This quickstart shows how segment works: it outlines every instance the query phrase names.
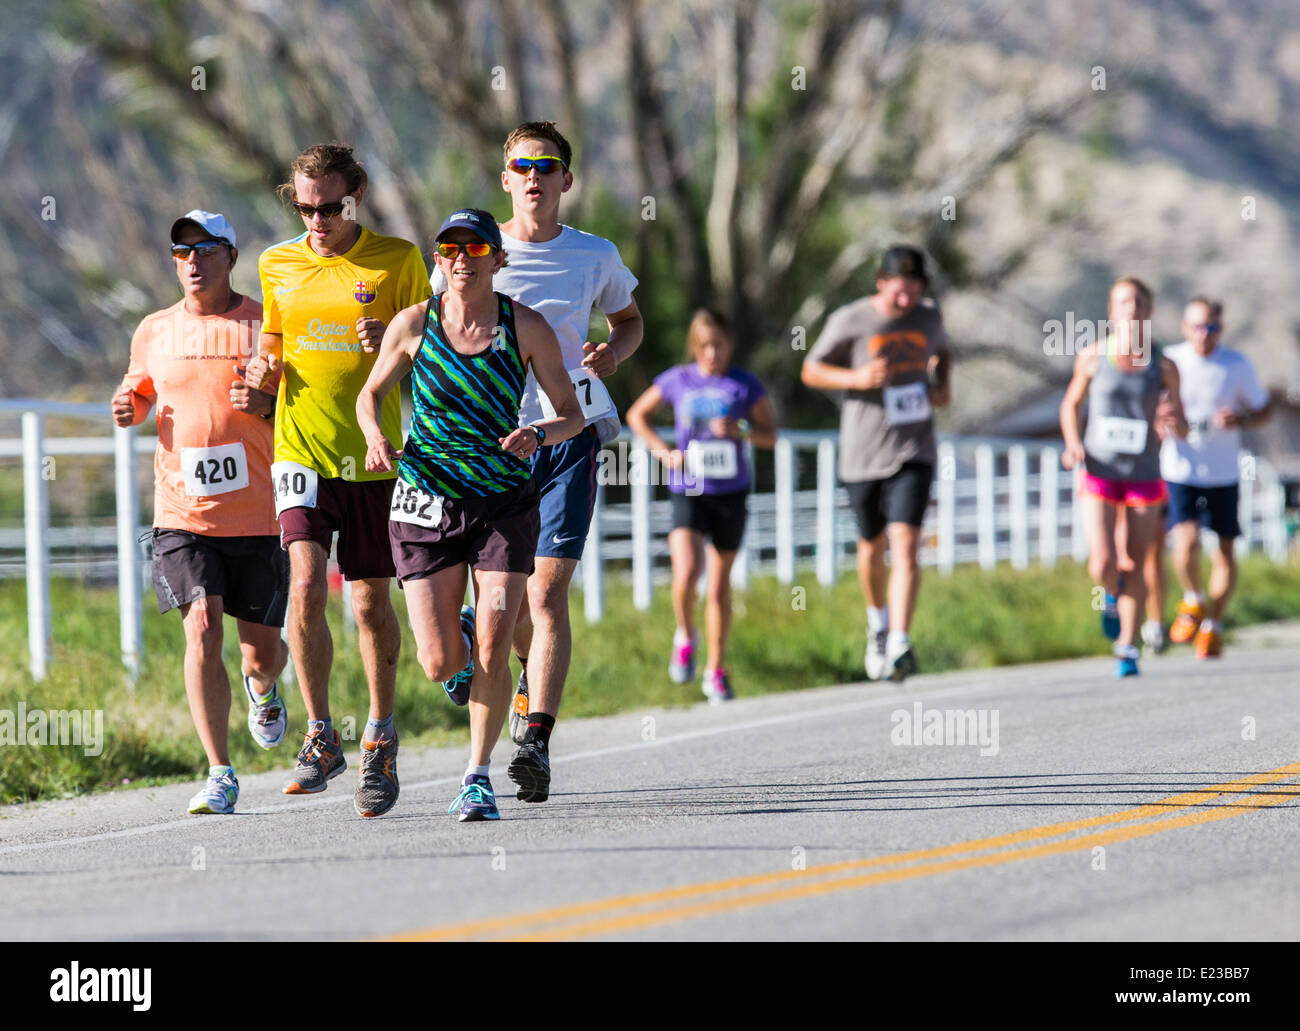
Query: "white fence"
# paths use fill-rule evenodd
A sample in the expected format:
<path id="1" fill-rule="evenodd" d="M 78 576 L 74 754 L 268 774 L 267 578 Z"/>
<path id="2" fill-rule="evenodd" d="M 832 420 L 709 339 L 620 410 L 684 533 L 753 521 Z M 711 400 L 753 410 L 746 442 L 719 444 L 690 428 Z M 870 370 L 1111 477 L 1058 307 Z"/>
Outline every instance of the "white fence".
<path id="1" fill-rule="evenodd" d="M 51 637 L 50 577 L 52 573 L 112 575 L 118 582 L 121 613 L 121 651 L 126 668 L 137 673 L 142 650 L 143 531 L 137 483 L 141 455 L 152 455 L 157 439 L 114 426 L 113 436 L 46 438 L 45 416 L 85 418 L 102 425 L 107 421 L 106 405 L 78 405 L 39 401 L 2 401 L 0 413 L 21 413 L 22 438 L 0 441 L 0 458 L 23 458 L 24 528 L 20 531 L 0 529 L 0 575 L 26 575 L 30 664 L 37 679 L 48 673 Z M 1087 554 L 1074 475 L 1060 469 L 1059 448 L 1037 442 L 941 435 L 932 501 L 923 526 L 921 562 L 945 572 L 960 564 L 1028 566 L 1033 559 L 1050 566 L 1063 554 L 1081 561 Z M 836 432 L 785 431 L 770 458 L 761 457 L 760 482 L 770 480 L 774 489 L 751 494 L 745 538 L 733 570 L 733 582 L 742 589 L 755 572 L 772 573 L 781 583 L 793 583 L 799 567 L 811 564 L 819 583 L 832 585 L 843 562 L 851 569 L 857 533 L 844 490 L 836 483 Z M 607 578 L 630 576 L 634 606 L 648 609 L 656 586 L 669 577 L 666 537 L 671 524 L 670 503 L 655 474 L 600 486 L 592 529 L 579 573 L 587 620 L 597 622 L 604 616 Z M 50 529 L 47 458 L 57 456 L 113 455 L 117 518 L 114 527 Z M 1264 460 L 1243 457 L 1240 549 L 1261 549 L 1278 562 L 1286 557 L 1285 492 L 1274 470 Z M 608 469 L 652 470 L 647 455 L 608 465 Z M 644 445 L 625 434 L 610 447 L 644 451 Z M 75 544 L 77 556 L 52 561 L 51 552 Z M 610 490 L 627 499 L 606 500 Z"/>

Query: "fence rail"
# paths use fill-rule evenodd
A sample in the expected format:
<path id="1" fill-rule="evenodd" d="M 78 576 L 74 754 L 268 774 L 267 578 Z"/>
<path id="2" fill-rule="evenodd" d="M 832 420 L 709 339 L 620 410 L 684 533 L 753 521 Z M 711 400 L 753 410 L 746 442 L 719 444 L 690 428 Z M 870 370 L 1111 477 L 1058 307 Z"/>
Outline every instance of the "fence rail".
<path id="1" fill-rule="evenodd" d="M 105 419 L 104 406 L 35 401 L 1 401 L 0 413 L 21 414 L 22 438 L 0 441 L 0 459 L 22 457 L 25 523 L 21 530 L 0 528 L 0 576 L 26 576 L 30 665 L 35 678 L 47 676 L 52 635 L 50 580 L 52 574 L 114 576 L 119 586 L 122 658 L 128 670 L 137 675 L 142 652 L 142 578 L 145 573 L 138 477 L 140 455 L 152 455 L 157 439 L 115 426 L 112 437 L 46 437 L 45 417 Z M 1037 441 L 940 435 L 933 496 L 923 526 L 920 561 L 945 573 L 964 563 L 992 568 L 1004 561 L 1023 569 L 1035 560 L 1050 567 L 1064 553 L 1081 562 L 1087 555 L 1076 477 L 1059 469 L 1060 449 Z M 747 528 L 731 577 L 742 590 L 755 572 L 772 573 L 781 583 L 793 583 L 800 567 L 811 566 L 819 583 L 830 586 L 856 546 L 856 527 L 836 475 L 837 434 L 833 431 L 784 431 L 771 459 L 772 490 L 751 494 Z M 610 485 L 628 500 L 608 503 L 606 483 L 600 483 L 592 527 L 577 579 L 584 587 L 584 615 L 593 623 L 604 617 L 607 577 L 630 578 L 634 607 L 648 609 L 657 585 L 666 582 L 670 570 L 665 539 L 671 525 L 671 507 L 659 475 L 642 443 L 625 433 L 609 446 L 630 450 L 608 468 L 642 472 Z M 112 526 L 51 528 L 47 457 L 113 455 L 116 511 Z M 1243 455 L 1240 550 L 1260 549 L 1279 562 L 1288 549 L 1284 489 L 1274 469 L 1261 459 Z"/>

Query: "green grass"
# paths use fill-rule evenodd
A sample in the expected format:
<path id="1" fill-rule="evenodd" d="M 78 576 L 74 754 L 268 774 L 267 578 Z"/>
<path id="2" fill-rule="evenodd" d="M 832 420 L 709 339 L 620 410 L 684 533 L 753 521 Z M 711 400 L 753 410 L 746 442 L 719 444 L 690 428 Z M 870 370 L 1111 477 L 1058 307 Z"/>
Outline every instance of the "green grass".
<path id="1" fill-rule="evenodd" d="M 0 802 L 72 795 L 114 787 L 199 777 L 206 764 L 190 720 L 181 679 L 183 643 L 178 615 L 158 616 L 151 595 L 146 601 L 144 668 L 133 688 L 118 662 L 117 591 L 55 580 L 55 650 L 51 677 L 37 684 L 26 670 L 27 651 L 24 584 L 0 583 L 0 650 L 10 661 L 0 672 L 0 709 L 79 709 L 104 710 L 104 753 L 88 758 L 79 747 L 4 746 L 0 766 Z M 1106 653 L 1108 645 L 1099 633 L 1091 583 L 1081 567 L 1064 562 L 1051 570 L 959 569 L 947 578 L 927 570 L 912 635 L 924 673 Z M 806 570 L 797 585 L 784 586 L 764 577 L 736 596 L 736 615 L 727 664 L 736 691 L 743 696 L 861 679 L 865 621 L 857 581 L 846 573 L 833 588 L 821 588 Z M 665 674 L 673 626 L 668 591 L 661 587 L 649 612 L 636 612 L 624 583 L 613 582 L 605 621 L 592 627 L 583 620 L 580 590 L 573 593 L 574 656 L 564 702 L 565 717 L 601 715 L 638 708 L 689 705 L 703 700 L 697 684 L 673 685 Z M 467 711 L 450 706 L 439 686 L 429 684 L 416 664 L 409 631 L 405 631 L 398 675 L 397 719 L 405 746 L 467 742 Z M 1242 564 L 1239 587 L 1229 612 L 1228 626 L 1300 616 L 1295 570 L 1254 557 Z M 330 615 L 337 645 L 330 704 L 337 725 L 350 716 L 359 736 L 368 709 L 365 682 L 354 643 L 342 639 L 340 600 L 333 598 Z M 227 620 L 227 664 L 236 690 L 231 722 L 232 761 L 241 773 L 288 768 L 293 763 L 292 742 L 270 753 L 255 747 L 246 731 L 231 620 Z M 290 692 L 291 728 L 303 727 L 302 702 Z M 404 628 L 406 616 L 400 592 L 393 591 Z"/>

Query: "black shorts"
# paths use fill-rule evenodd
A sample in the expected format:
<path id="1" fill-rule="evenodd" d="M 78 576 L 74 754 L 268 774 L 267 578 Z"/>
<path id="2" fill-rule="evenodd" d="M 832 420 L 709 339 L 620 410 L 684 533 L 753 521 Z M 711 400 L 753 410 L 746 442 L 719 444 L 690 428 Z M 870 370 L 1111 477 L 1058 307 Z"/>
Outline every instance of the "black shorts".
<path id="1" fill-rule="evenodd" d="M 400 582 L 425 578 L 443 569 L 466 563 L 480 570 L 529 574 L 533 573 L 540 523 L 537 481 L 531 478 L 518 486 L 494 495 L 461 499 L 443 498 L 441 519 L 434 528 L 391 520 L 387 526 L 392 556 Z"/>
<path id="2" fill-rule="evenodd" d="M 688 528 L 706 535 L 719 552 L 732 552 L 738 550 L 742 541 L 747 515 L 746 502 L 747 490 L 717 494 L 705 494 L 691 495 L 671 493 L 673 529 Z"/>
<path id="3" fill-rule="evenodd" d="M 1195 522 L 1201 527 L 1207 527 L 1221 538 L 1235 538 L 1242 535 L 1238 516 L 1239 498 L 1239 485 L 1235 484 L 1213 487 L 1205 487 L 1169 482 L 1168 486 L 1169 498 L 1166 525 L 1169 529 L 1183 522 Z"/>
<path id="4" fill-rule="evenodd" d="M 396 574 L 387 540 L 387 523 L 395 479 L 364 481 L 319 477 L 316 508 L 295 507 L 280 512 L 281 542 L 286 551 L 294 540 L 310 540 L 319 544 L 328 556 L 336 530 L 339 536 L 336 559 L 344 579 L 349 581 L 390 578 Z"/>
<path id="5" fill-rule="evenodd" d="M 215 537 L 176 529 L 154 528 L 152 537 L 153 551 L 152 575 L 161 613 L 206 596 L 221 596 L 225 612 L 244 621 L 283 628 L 288 599 L 289 565 L 277 536 Z"/>
<path id="6" fill-rule="evenodd" d="M 876 539 L 889 523 L 902 523 L 919 528 L 922 524 L 929 502 L 934 473 L 934 465 L 924 462 L 908 462 L 887 479 L 852 482 L 845 484 L 858 525 L 860 537 L 867 540 Z"/>

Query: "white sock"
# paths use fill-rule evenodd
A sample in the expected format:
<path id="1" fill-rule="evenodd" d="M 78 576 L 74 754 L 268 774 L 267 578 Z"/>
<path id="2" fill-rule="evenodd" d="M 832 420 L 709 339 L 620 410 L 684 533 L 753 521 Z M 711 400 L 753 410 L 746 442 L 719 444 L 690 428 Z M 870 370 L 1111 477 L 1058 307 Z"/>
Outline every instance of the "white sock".
<path id="1" fill-rule="evenodd" d="M 681 646 L 695 641 L 698 636 L 694 633 L 688 636 L 678 627 L 674 632 L 674 636 L 673 640 L 674 646 Z"/>
<path id="2" fill-rule="evenodd" d="M 1118 658 L 1125 658 L 1138 659 L 1140 656 L 1140 649 L 1135 645 L 1124 645 L 1116 642 L 1113 649 L 1113 654 Z"/>
<path id="3" fill-rule="evenodd" d="M 1221 632 L 1221 624 L 1216 620 L 1207 618 L 1202 620 L 1200 626 L 1200 630 L 1207 632 Z"/>
<path id="4" fill-rule="evenodd" d="M 1149 619 L 1144 622 L 1143 629 L 1150 631 L 1160 631 L 1163 629 L 1161 621 L 1153 619 Z"/>
<path id="5" fill-rule="evenodd" d="M 889 623 L 889 615 L 887 607 L 878 607 L 867 606 L 866 610 L 868 626 L 869 630 L 873 633 L 884 631 L 888 631 Z"/>
<path id="6" fill-rule="evenodd" d="M 1202 593 L 1189 591 L 1184 593 L 1183 602 L 1189 606 L 1194 605 L 1203 607 L 1205 603 L 1205 597 Z"/>
<path id="7" fill-rule="evenodd" d="M 905 651 L 910 647 L 909 635 L 907 631 L 889 631 L 887 639 L 887 654 L 894 658 Z"/>
<path id="8" fill-rule="evenodd" d="M 473 776 L 489 777 L 490 761 L 489 762 L 480 766 L 472 764 L 468 765 L 463 779 Z"/>

